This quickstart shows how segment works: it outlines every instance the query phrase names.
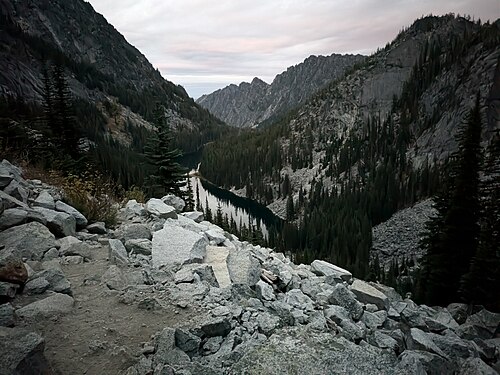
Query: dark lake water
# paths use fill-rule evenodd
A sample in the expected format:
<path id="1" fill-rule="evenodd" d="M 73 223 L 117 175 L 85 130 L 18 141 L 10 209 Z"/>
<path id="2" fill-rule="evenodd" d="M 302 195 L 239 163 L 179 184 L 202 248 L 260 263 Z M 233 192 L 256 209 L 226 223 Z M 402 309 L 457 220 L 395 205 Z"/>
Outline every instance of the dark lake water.
<path id="1" fill-rule="evenodd" d="M 199 200 L 205 210 L 207 203 L 214 216 L 220 204 L 223 215 L 227 215 L 229 219 L 232 217 L 239 229 L 244 224 L 247 228 L 253 226 L 260 227 L 265 238 L 267 238 L 270 227 L 280 228 L 282 220 L 274 214 L 266 207 L 250 199 L 238 196 L 230 191 L 220 188 L 196 176 L 191 176 L 191 184 L 193 188 L 194 198 L 196 203 L 196 192 L 199 191 Z"/>

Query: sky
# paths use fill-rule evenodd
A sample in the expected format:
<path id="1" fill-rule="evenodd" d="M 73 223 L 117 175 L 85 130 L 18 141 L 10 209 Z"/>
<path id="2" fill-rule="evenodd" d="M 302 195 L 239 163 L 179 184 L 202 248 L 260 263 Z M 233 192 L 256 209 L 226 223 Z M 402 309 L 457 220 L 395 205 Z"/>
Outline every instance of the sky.
<path id="1" fill-rule="evenodd" d="M 89 0 L 96 11 L 102 14 L 133 45 L 140 50 L 165 78 L 183 86 L 191 97 L 197 98 L 233 83 L 249 82 L 256 76 L 269 83 L 280 73 L 290 66 L 298 64 L 311 55 L 329 55 L 333 53 L 354 53 L 369 54 L 393 39 L 402 28 L 410 25 L 418 17 L 429 14 L 440 15 L 452 12 L 459 15 L 468 14 L 477 19 L 494 21 L 500 17 L 500 0 L 211 0 Z"/>

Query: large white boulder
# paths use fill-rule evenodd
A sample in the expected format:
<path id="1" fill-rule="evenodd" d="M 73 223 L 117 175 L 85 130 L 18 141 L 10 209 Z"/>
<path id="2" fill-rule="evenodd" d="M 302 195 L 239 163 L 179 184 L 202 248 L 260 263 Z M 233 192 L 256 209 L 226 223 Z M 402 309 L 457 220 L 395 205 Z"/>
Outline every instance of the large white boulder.
<path id="1" fill-rule="evenodd" d="M 151 215 L 157 216 L 157 217 L 165 219 L 169 218 L 176 219 L 177 217 L 176 209 L 175 208 L 164 203 L 161 199 L 151 198 L 146 204 L 145 208 L 147 212 Z"/>
<path id="2" fill-rule="evenodd" d="M 343 280 L 348 281 L 352 278 L 352 274 L 348 271 L 342 268 L 322 260 L 314 260 L 311 264 L 311 271 L 318 275 L 323 276 L 332 276 Z"/>
<path id="3" fill-rule="evenodd" d="M 259 261 L 254 257 L 252 255 L 248 249 L 231 249 L 227 258 L 227 266 L 230 277 L 232 283 L 237 284 L 245 284 L 249 286 L 253 286 L 260 280 L 261 270 Z"/>
<path id="4" fill-rule="evenodd" d="M 379 309 L 383 309 L 388 310 L 390 306 L 390 302 L 387 296 L 369 284 L 363 281 L 356 279 L 349 288 L 356 296 L 359 301 L 365 304 L 375 304 Z"/>
<path id="5" fill-rule="evenodd" d="M 182 199 L 174 195 L 170 194 L 161 198 L 161 202 L 162 200 L 166 205 L 173 206 L 179 214 L 180 213 L 184 210 L 185 205 L 185 201 Z"/>
<path id="6" fill-rule="evenodd" d="M 206 249 L 208 242 L 205 237 L 201 235 L 175 225 L 168 225 L 167 222 L 164 228 L 154 233 L 152 243 L 152 261 L 154 267 L 159 268 L 166 265 L 192 263 L 202 262 L 206 254 Z"/>

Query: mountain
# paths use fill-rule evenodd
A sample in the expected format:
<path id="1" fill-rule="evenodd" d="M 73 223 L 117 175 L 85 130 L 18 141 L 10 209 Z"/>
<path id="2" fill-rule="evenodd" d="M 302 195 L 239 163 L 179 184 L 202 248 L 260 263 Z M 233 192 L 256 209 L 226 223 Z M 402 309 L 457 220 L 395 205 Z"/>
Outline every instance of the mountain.
<path id="1" fill-rule="evenodd" d="M 289 224 L 276 244 L 288 249 L 296 249 L 297 257 L 306 262 L 318 256 L 350 269 L 359 275 L 368 274 L 368 255 L 372 240 L 371 227 L 388 219 L 393 213 L 433 194 L 441 184 L 448 158 L 457 146 L 455 137 L 479 93 L 484 126 L 483 145 L 487 144 L 499 127 L 500 109 L 498 95 L 500 84 L 500 22 L 483 24 L 452 15 L 438 17 L 430 16 L 419 19 L 403 31 L 383 49 L 370 56 L 364 63 L 310 98 L 307 102 L 265 129 L 244 132 L 240 136 L 214 143 L 205 149 L 201 167 L 202 174 L 217 185 L 244 191 L 246 195 L 267 204 L 270 209 L 288 220 Z"/>
<path id="2" fill-rule="evenodd" d="M 216 138 L 227 129 L 224 124 L 194 102 L 182 87 L 164 79 L 140 51 L 128 43 L 124 37 L 86 2 L 82 0 L 69 1 L 51 0 L 14 2 L 6 0 L 0 0 L 0 66 L 0 97 L 6 108 L 2 115 L 6 123 L 16 122 L 21 126 L 33 127 L 34 121 L 23 121 L 26 112 L 40 113 L 45 70 L 57 65 L 62 65 L 73 99 L 77 120 L 91 142 L 111 142 L 116 147 L 134 148 L 140 152 L 148 133 L 154 128 L 150 125 L 156 101 L 162 104 L 169 110 L 171 124 L 178 131 L 177 144 L 186 152 L 194 151 L 201 145 Z M 24 107 L 22 111 L 17 111 L 15 106 Z"/>
<path id="3" fill-rule="evenodd" d="M 258 78 L 254 78 L 251 83 L 244 82 L 237 86 L 233 84 L 208 95 L 204 95 L 197 100 L 199 104 L 224 121 L 228 124 L 238 127 L 254 127 L 264 122 L 269 123 L 278 116 L 287 112 L 301 104 L 314 93 L 332 81 L 340 78 L 356 64 L 363 62 L 366 57 L 361 55 L 345 55 L 333 54 L 329 56 L 310 56 L 301 63 L 289 68 L 284 72 L 276 76 L 270 85 Z"/>

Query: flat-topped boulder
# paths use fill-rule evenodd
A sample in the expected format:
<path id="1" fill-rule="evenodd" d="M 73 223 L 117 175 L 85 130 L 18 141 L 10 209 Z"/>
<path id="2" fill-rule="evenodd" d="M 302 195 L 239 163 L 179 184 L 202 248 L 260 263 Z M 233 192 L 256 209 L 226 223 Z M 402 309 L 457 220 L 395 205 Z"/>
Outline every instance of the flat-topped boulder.
<path id="1" fill-rule="evenodd" d="M 152 198 L 145 204 L 146 211 L 151 215 L 156 216 L 159 218 L 165 219 L 169 218 L 176 219 L 177 217 L 176 209 L 172 206 L 165 204 L 161 199 Z"/>
<path id="2" fill-rule="evenodd" d="M 198 263 L 202 262 L 206 254 L 206 249 L 208 242 L 205 237 L 201 235 L 177 226 L 172 225 L 167 222 L 164 228 L 154 233 L 152 243 L 152 260 L 154 268 L 159 268 L 166 265 L 192 263 Z"/>
<path id="3" fill-rule="evenodd" d="M 33 206 L 41 207 L 49 209 L 55 209 L 55 203 L 54 199 L 50 193 L 46 191 L 42 191 L 33 203 Z"/>
<path id="4" fill-rule="evenodd" d="M 39 319 L 45 319 L 50 317 L 69 313 L 72 309 L 74 304 L 73 298 L 68 295 L 59 293 L 53 293 L 53 294 L 41 300 L 29 304 L 17 310 L 16 313 L 21 318 L 30 320 Z"/>
<path id="5" fill-rule="evenodd" d="M 245 284 L 249 286 L 253 286 L 260 280 L 261 270 L 259 261 L 253 257 L 249 250 L 245 249 L 230 249 L 227 259 L 227 266 L 231 282 L 235 284 Z"/>
<path id="6" fill-rule="evenodd" d="M 72 236 L 76 236 L 76 222 L 75 217 L 65 212 L 52 210 L 40 207 L 36 207 L 33 209 L 37 212 L 41 213 L 47 222 L 47 226 L 52 233 L 59 237 Z"/>
<path id="7" fill-rule="evenodd" d="M 31 260 L 41 260 L 45 252 L 51 248 L 56 247 L 56 243 L 54 235 L 43 225 L 37 222 L 31 222 L 29 223 L 13 227 L 1 232 L 0 233 L 0 243 L 6 247 L 2 250 L 0 250 L 0 259 L 9 258 L 20 258 L 25 257 Z"/>
<path id="8" fill-rule="evenodd" d="M 311 271 L 320 276 L 332 276 L 336 278 L 341 279 L 345 281 L 349 281 L 352 277 L 352 273 L 342 268 L 322 260 L 314 260 L 311 264 Z"/>
<path id="9" fill-rule="evenodd" d="M 375 304 L 379 309 L 383 309 L 388 310 L 390 306 L 390 301 L 386 295 L 369 284 L 356 278 L 350 287 L 350 290 L 354 293 L 359 301 L 365 304 Z"/>
<path id="10" fill-rule="evenodd" d="M 74 218 L 77 226 L 80 227 L 85 227 L 88 223 L 88 221 L 84 215 L 75 208 L 61 201 L 57 201 L 55 205 L 55 209 L 58 211 L 66 213 Z"/>

